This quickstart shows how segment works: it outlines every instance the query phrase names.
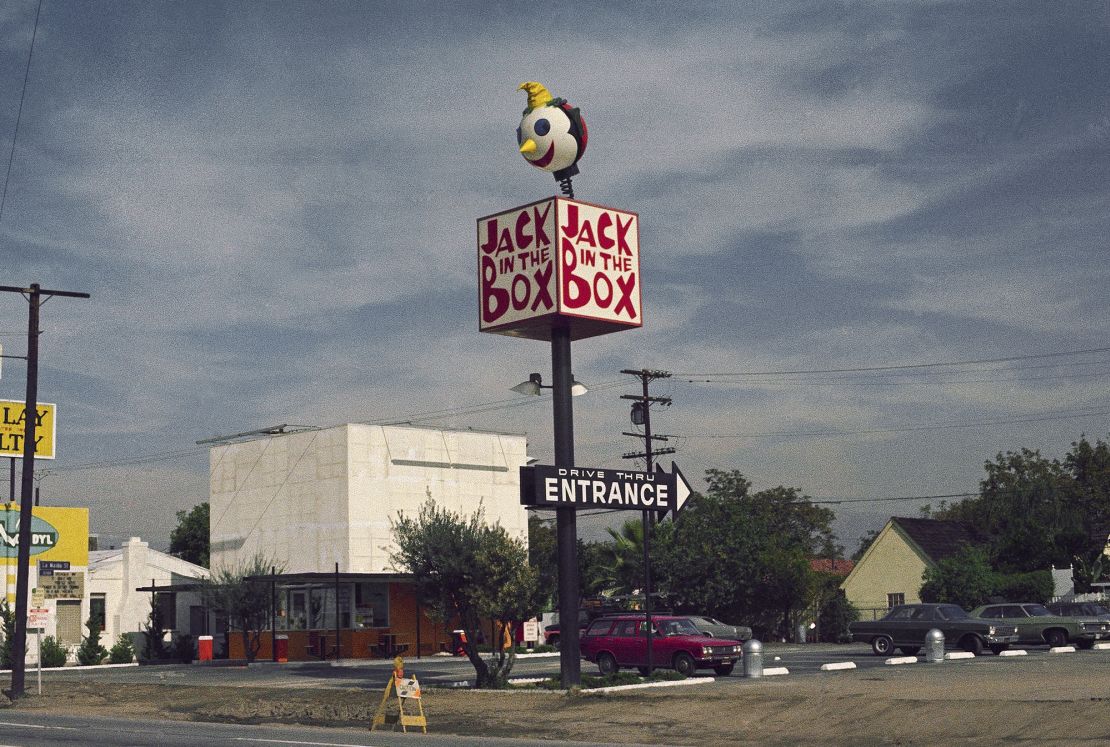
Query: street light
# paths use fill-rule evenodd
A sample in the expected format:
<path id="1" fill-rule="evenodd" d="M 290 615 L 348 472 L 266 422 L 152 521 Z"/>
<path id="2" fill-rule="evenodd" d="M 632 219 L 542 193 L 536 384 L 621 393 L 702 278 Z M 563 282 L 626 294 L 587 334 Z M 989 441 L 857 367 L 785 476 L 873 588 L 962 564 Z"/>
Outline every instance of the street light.
<path id="1" fill-rule="evenodd" d="M 521 383 L 511 388 L 511 391 L 526 395 L 540 395 L 542 389 L 552 389 L 552 386 L 542 384 L 542 376 L 538 373 L 531 373 L 528 380 Z M 574 379 L 572 374 L 572 379 L 570 392 L 572 396 L 579 396 L 589 392 L 588 388 Z"/>

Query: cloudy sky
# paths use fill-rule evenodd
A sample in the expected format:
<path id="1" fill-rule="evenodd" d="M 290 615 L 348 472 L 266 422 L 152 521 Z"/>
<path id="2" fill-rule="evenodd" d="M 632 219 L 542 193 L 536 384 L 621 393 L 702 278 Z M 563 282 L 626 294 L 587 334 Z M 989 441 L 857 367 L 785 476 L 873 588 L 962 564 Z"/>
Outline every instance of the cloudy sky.
<path id="1" fill-rule="evenodd" d="M 1026 446 L 1060 457 L 1081 434 L 1105 438 L 1110 410 L 1110 304 L 1107 237 L 1110 233 L 1110 9 L 1097 2 L 967 2 L 521 3 L 43 1 L 28 73 L 37 0 L 10 0 L 0 5 L 0 171 L 8 183 L 0 223 L 0 283 L 89 292 L 91 300 L 55 299 L 44 306 L 40 398 L 59 406 L 58 459 L 39 463 L 44 503 L 90 506 L 93 529 L 109 542 L 137 534 L 165 548 L 176 512 L 207 499 L 207 452 L 196 440 L 274 425 L 404 421 L 525 433 L 540 462 L 552 460 L 550 398 L 522 398 L 507 390 L 535 370 L 551 376 L 548 344 L 478 333 L 475 218 L 556 193 L 552 176 L 527 166 L 515 149 L 515 131 L 526 99 L 518 84 L 535 79 L 581 108 L 591 134 L 575 196 L 640 213 L 644 327 L 574 343 L 574 373 L 593 390 L 575 401 L 576 463 L 586 466 L 631 466 L 621 455 L 639 449 L 622 395 L 639 392 L 624 367 L 673 371 L 651 391 L 675 403 L 653 412 L 653 431 L 673 436 L 674 459 L 699 486 L 706 468 L 739 469 L 759 488 L 792 485 L 835 508 L 840 539 L 850 553 L 862 533 L 938 499 L 892 500 L 975 492 L 987 458 Z M 26 302 L 0 293 L 0 343 L 10 355 L 25 350 Z M 25 365 L 6 360 L 0 398 L 23 399 Z M 580 520 L 587 535 L 611 518 Z"/>

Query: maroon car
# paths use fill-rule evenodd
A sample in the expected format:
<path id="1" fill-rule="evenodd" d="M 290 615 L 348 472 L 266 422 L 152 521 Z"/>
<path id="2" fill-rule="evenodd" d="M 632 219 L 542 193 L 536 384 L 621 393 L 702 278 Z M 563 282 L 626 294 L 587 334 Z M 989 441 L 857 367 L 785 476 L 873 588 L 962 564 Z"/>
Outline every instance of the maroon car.
<path id="1" fill-rule="evenodd" d="M 742 645 L 740 641 L 704 636 L 687 617 L 672 615 L 653 615 L 652 660 L 655 668 L 672 668 L 689 677 L 699 668 L 712 668 L 718 675 L 727 676 L 733 671 L 735 664 L 741 657 Z M 580 639 L 581 657 L 597 664 L 602 674 L 612 674 L 622 667 L 637 667 L 642 674 L 648 672 L 646 627 L 644 614 L 631 613 L 600 618 L 591 623 Z"/>

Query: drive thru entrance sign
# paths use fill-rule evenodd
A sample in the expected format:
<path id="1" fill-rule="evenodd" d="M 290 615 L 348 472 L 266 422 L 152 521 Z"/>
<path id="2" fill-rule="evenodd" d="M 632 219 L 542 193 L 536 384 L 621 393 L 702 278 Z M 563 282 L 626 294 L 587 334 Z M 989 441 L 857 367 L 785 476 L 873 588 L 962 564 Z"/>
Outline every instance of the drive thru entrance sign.
<path id="1" fill-rule="evenodd" d="M 599 508 L 678 513 L 682 510 L 692 490 L 676 465 L 672 463 L 672 471 L 669 475 L 661 469 L 655 472 L 644 472 L 621 469 L 566 467 L 538 465 L 520 468 L 521 504 L 535 507 L 587 509 Z"/>

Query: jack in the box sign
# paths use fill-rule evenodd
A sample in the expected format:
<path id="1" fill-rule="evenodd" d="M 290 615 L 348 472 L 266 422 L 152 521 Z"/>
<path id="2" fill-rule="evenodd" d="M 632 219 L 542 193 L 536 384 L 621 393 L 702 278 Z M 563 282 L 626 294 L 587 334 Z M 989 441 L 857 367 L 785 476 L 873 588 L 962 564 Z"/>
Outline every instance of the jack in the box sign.
<path id="1" fill-rule="evenodd" d="M 480 331 L 550 341 L 552 326 L 569 327 L 572 340 L 642 326 L 639 256 L 638 214 L 560 197 L 552 197 L 477 220 L 477 234 L 480 283 Z"/>

